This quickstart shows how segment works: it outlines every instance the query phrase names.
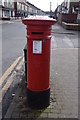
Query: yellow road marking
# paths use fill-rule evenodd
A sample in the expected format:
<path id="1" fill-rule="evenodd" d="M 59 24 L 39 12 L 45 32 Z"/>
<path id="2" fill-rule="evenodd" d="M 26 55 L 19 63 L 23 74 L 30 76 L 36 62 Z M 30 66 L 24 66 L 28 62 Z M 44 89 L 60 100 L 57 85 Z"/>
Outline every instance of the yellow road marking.
<path id="1" fill-rule="evenodd" d="M 14 71 L 11 76 L 10 76 L 8 80 L 2 89 L 1 88 L 0 95 L 2 94 L 2 98 L 0 100 L 0 104 L 2 101 L 2 99 L 10 86 L 13 81 L 13 78 L 15 75 Z M 24 57 L 20 62 L 18 66 L 17 65 L 16 70 L 20 70 L 23 64 L 24 60 Z"/>
<path id="2" fill-rule="evenodd" d="M 10 78 L 8 80 L 4 87 L 3 87 L 1 91 L 2 93 L 2 98 L 3 98 L 6 92 L 11 84 L 13 80 L 14 74 L 12 74 Z"/>
<path id="3" fill-rule="evenodd" d="M 16 68 L 17 71 L 21 69 L 19 68 L 21 68 L 24 61 L 24 56 L 23 58 L 19 64 Z"/>
<path id="4" fill-rule="evenodd" d="M 21 57 L 22 56 L 18 57 L 8 69 L 3 75 L 0 79 L 0 86 L 3 84 L 1 83 L 5 81 L 5 80 L 14 68 L 17 64 L 21 58 Z"/>

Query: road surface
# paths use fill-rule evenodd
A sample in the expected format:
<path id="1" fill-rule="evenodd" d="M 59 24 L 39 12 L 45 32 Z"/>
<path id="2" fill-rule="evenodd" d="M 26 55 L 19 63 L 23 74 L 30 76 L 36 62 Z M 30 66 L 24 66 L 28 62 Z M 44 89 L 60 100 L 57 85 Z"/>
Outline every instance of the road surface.
<path id="1" fill-rule="evenodd" d="M 2 74 L 4 74 L 4 73 L 10 66 L 17 57 L 22 55 L 23 54 L 23 50 L 26 43 L 26 27 L 20 22 L 14 22 L 10 23 L 7 23 L 6 25 L 6 23 L 2 25 Z"/>

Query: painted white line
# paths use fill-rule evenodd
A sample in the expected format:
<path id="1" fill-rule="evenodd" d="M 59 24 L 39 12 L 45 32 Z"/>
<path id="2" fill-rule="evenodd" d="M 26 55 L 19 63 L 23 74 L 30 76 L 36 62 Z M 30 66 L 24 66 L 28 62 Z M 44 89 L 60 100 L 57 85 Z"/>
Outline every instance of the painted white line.
<path id="1" fill-rule="evenodd" d="M 21 57 L 22 56 L 18 57 L 8 69 L 3 75 L 0 79 L 0 87 L 2 84 L 12 71 L 15 67 L 21 58 Z"/>

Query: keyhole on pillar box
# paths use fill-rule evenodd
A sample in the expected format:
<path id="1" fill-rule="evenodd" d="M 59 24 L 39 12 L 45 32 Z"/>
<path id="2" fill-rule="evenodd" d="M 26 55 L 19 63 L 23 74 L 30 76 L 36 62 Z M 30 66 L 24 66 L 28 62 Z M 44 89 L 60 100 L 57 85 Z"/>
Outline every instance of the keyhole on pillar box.
<path id="1" fill-rule="evenodd" d="M 44 39 L 43 42 L 44 43 L 47 41 Z"/>

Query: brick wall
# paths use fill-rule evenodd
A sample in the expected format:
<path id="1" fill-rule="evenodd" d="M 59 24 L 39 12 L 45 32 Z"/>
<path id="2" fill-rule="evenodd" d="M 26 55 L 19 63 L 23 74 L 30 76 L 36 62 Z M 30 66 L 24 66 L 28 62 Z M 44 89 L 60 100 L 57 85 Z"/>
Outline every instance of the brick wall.
<path id="1" fill-rule="evenodd" d="M 61 24 L 62 24 L 62 20 L 63 22 L 72 23 L 76 23 L 77 19 L 77 14 L 73 14 L 75 13 L 71 14 L 61 13 L 58 18 L 58 23 Z"/>

